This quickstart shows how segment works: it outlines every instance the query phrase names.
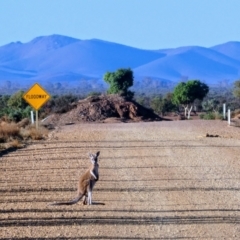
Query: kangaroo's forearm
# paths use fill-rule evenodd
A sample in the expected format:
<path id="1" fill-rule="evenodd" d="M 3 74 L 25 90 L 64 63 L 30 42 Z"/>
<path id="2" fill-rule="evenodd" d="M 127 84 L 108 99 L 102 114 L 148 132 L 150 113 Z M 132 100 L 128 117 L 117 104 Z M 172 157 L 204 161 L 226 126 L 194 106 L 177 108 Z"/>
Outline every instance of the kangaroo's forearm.
<path id="1" fill-rule="evenodd" d="M 96 176 L 92 170 L 90 171 L 91 175 L 96 179 L 94 180 L 98 180 L 98 176 Z"/>

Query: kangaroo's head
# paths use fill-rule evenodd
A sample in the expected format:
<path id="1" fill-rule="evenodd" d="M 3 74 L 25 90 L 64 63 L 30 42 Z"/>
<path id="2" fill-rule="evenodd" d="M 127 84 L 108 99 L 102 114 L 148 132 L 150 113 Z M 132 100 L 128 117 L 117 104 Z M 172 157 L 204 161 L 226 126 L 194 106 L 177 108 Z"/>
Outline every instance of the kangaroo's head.
<path id="1" fill-rule="evenodd" d="M 98 156 L 100 155 L 100 151 L 99 151 L 95 154 L 89 153 L 90 160 L 91 162 L 94 166 L 97 165 L 98 165 Z"/>

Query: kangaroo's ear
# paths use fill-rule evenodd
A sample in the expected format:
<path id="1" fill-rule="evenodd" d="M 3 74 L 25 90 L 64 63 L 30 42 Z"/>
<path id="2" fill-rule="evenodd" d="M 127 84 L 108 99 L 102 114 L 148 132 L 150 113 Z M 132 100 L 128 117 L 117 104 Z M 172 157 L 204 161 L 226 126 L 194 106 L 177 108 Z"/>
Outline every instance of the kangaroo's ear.
<path id="1" fill-rule="evenodd" d="M 99 150 L 96 154 L 96 158 L 97 157 L 100 155 L 100 151 Z"/>
<path id="2" fill-rule="evenodd" d="M 90 160 L 93 165 L 95 162 L 94 158 L 95 160 L 95 158 L 93 154 L 91 153 L 89 153 Z"/>

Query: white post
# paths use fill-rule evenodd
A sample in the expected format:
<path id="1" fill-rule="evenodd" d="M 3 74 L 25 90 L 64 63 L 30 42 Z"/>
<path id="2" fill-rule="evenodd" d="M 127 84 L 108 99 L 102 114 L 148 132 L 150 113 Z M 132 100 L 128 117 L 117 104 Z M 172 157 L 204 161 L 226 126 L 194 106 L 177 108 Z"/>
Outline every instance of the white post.
<path id="1" fill-rule="evenodd" d="M 223 119 L 226 119 L 226 103 L 224 103 L 223 106 Z"/>
<path id="2" fill-rule="evenodd" d="M 38 129 L 38 110 L 36 110 L 36 129 Z"/>
<path id="3" fill-rule="evenodd" d="M 34 124 L 34 114 L 32 110 L 31 113 L 31 123 Z"/>
<path id="4" fill-rule="evenodd" d="M 230 126 L 231 122 L 231 112 L 229 108 L 228 110 L 228 123 Z"/>

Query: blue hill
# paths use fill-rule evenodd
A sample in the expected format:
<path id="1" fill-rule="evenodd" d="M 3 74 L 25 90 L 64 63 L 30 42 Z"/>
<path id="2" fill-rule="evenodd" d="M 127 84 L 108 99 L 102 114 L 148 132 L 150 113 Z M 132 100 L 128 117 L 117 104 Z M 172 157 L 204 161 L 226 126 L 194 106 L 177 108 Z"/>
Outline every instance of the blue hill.
<path id="1" fill-rule="evenodd" d="M 223 44 L 217 45 L 211 48 L 212 49 L 229 57 L 233 59 L 237 59 L 236 60 L 240 61 L 240 42 L 232 41 L 228 42 Z"/>
<path id="2" fill-rule="evenodd" d="M 213 83 L 220 80 L 227 79 L 234 79 L 239 75 L 240 62 L 225 55 L 211 49 L 200 47 L 182 47 L 182 48 L 163 50 L 159 50 L 159 52 L 163 52 L 167 55 L 162 58 L 146 64 L 134 69 L 135 74 L 138 76 L 146 75 L 145 76 L 157 77 L 161 76 L 164 78 L 169 79 L 173 81 L 177 81 L 184 77 L 184 78 L 188 77 L 190 79 L 199 79 L 205 81 L 209 83 Z"/>
<path id="3" fill-rule="evenodd" d="M 94 79 L 102 82 L 103 74 L 109 71 L 114 71 L 120 68 L 133 68 L 135 78 L 138 82 L 145 78 L 163 79 L 167 81 L 177 82 L 183 79 L 198 79 L 204 81 L 209 84 L 214 84 L 220 81 L 226 80 L 233 81 L 240 78 L 240 42 L 230 42 L 214 46 L 210 48 L 206 48 L 198 46 L 188 46 L 171 49 L 149 50 L 140 49 L 120 44 L 95 39 L 87 40 L 82 40 L 60 35 L 52 35 L 38 37 L 27 43 L 15 42 L 0 47 L 0 81 L 10 81 L 28 85 L 34 82 L 68 82 L 69 84 L 76 81 Z"/>

